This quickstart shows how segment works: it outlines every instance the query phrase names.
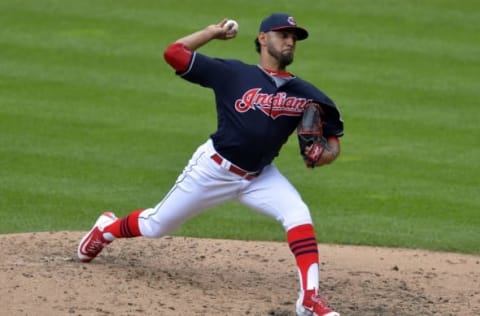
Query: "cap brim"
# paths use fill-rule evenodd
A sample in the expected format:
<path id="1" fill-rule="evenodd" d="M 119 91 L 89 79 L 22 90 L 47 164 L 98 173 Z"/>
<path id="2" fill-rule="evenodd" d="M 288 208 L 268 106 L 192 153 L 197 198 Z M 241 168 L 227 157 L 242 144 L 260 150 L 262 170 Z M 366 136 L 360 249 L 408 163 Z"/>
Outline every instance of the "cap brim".
<path id="1" fill-rule="evenodd" d="M 294 26 L 284 26 L 282 27 L 272 28 L 271 31 L 290 31 L 294 32 L 297 36 L 297 40 L 303 40 L 307 38 L 309 34 L 308 34 L 307 30 L 304 29 L 300 27 Z"/>

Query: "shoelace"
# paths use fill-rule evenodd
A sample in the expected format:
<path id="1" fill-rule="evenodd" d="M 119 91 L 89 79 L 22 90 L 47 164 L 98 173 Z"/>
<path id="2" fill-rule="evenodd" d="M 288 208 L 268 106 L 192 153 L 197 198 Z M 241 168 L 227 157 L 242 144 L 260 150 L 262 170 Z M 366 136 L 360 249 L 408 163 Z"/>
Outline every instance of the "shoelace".
<path id="1" fill-rule="evenodd" d="M 306 298 L 313 304 L 310 306 L 304 306 L 306 307 L 313 310 L 314 306 L 316 305 L 323 309 L 330 309 L 326 300 L 320 293 L 312 293 L 309 298 Z"/>
<path id="2" fill-rule="evenodd" d="M 104 247 L 106 243 L 105 243 L 99 239 L 94 239 L 86 248 L 86 250 L 90 253 L 96 253 Z"/>
<path id="3" fill-rule="evenodd" d="M 319 294 L 313 294 L 310 299 L 311 299 L 311 301 L 322 306 L 326 306 L 326 303 L 325 302 Z"/>

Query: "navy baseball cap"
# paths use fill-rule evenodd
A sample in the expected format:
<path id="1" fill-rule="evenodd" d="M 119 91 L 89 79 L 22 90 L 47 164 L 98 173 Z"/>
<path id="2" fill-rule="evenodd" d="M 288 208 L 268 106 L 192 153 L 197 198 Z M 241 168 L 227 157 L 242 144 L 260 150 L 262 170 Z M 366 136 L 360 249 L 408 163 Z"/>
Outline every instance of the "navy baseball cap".
<path id="1" fill-rule="evenodd" d="M 285 13 L 274 13 L 268 17 L 263 20 L 260 26 L 259 32 L 280 31 L 290 31 L 294 32 L 297 36 L 297 40 L 303 40 L 307 38 L 309 34 L 304 28 L 297 26 L 296 20 L 290 15 Z"/>

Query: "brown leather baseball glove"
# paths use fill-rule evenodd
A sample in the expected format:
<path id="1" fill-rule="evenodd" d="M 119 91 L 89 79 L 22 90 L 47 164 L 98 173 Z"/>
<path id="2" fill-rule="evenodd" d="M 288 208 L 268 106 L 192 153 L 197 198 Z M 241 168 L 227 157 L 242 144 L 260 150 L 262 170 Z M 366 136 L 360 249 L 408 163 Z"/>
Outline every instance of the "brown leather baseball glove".
<path id="1" fill-rule="evenodd" d="M 297 128 L 297 133 L 300 149 L 300 153 L 305 163 L 308 168 L 314 168 L 324 151 L 326 146 L 326 140 L 323 136 L 323 131 L 322 110 L 319 104 L 315 103 L 310 103 L 305 106 L 302 118 Z"/>

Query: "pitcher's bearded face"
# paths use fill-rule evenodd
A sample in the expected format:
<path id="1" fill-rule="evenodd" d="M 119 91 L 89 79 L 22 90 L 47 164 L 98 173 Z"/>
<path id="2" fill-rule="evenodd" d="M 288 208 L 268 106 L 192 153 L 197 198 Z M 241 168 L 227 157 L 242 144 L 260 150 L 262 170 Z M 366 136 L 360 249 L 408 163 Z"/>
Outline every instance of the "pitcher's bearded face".
<path id="1" fill-rule="evenodd" d="M 297 38 L 295 34 L 291 32 L 285 31 L 273 31 L 267 33 L 267 50 L 270 56 L 276 59 L 279 64 L 281 68 L 284 68 L 292 63 L 294 59 L 294 54 Z"/>

